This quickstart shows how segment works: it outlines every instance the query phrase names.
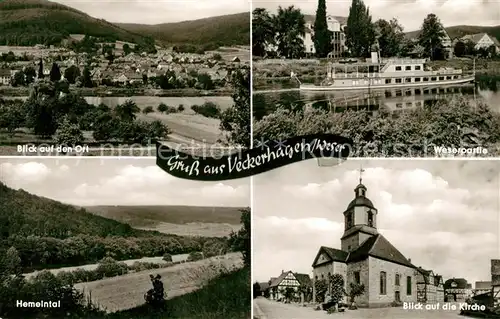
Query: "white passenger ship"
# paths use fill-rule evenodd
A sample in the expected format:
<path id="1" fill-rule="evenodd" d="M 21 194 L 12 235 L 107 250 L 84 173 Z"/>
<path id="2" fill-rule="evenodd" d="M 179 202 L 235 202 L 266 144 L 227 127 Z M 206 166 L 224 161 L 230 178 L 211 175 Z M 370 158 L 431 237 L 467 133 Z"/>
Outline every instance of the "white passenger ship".
<path id="1" fill-rule="evenodd" d="M 461 69 L 443 68 L 436 70 L 429 70 L 425 68 L 426 59 L 389 59 L 385 61 L 379 61 L 377 53 L 373 52 L 371 61 L 360 63 L 329 63 L 327 69 L 327 78 L 319 85 L 300 83 L 300 90 L 309 91 L 331 91 L 383 89 L 414 87 L 424 87 L 448 85 L 454 85 L 473 82 L 476 74 L 465 74 Z"/>

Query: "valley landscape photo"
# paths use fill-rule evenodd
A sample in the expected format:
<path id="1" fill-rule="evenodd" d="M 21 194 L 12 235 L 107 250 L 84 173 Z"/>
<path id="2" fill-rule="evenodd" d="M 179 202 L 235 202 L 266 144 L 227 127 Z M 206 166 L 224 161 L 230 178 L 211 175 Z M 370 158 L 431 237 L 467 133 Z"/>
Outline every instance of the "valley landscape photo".
<path id="1" fill-rule="evenodd" d="M 186 181 L 172 177 L 157 167 L 152 159 L 88 159 L 79 161 L 75 159 L 4 159 L 0 163 L 0 264 L 1 270 L 0 316 L 7 318 L 51 318 L 63 315 L 76 318 L 249 318 L 251 306 L 250 292 L 250 198 L 249 181 L 243 180 L 221 183 L 214 183 Z M 57 308 L 28 308 L 16 307 L 16 300 L 31 302 L 43 301 L 60 302 Z M 161 301 L 152 302 L 146 297 L 158 281 L 151 281 L 149 276 L 159 276 L 164 290 Z"/>
<path id="2" fill-rule="evenodd" d="M 20 152 L 16 146 L 50 144 L 71 147 L 67 153 L 75 155 L 126 156 L 153 156 L 157 140 L 183 145 L 202 147 L 213 145 L 247 147 L 249 143 L 250 119 L 249 101 L 250 17 L 248 4 L 225 1 L 203 2 L 148 3 L 144 2 L 82 2 L 35 0 L 24 1 L 8 0 L 0 2 L 0 155 L 44 155 L 42 151 Z M 82 152 L 75 150 L 78 145 L 88 146 L 90 150 Z M 240 117 L 249 119 L 245 123 Z"/>

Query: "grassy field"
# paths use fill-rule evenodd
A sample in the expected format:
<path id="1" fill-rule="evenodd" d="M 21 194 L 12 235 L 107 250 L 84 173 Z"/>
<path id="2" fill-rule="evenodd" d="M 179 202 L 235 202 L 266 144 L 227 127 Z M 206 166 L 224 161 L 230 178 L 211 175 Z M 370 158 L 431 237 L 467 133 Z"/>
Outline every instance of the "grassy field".
<path id="1" fill-rule="evenodd" d="M 204 319 L 246 319 L 251 318 L 251 301 L 250 293 L 251 289 L 250 280 L 250 269 L 246 267 L 231 273 L 226 274 L 212 280 L 203 288 L 191 293 L 171 299 L 167 303 L 165 312 L 160 312 L 152 310 L 144 306 L 136 308 L 131 310 L 109 315 L 110 319 L 130 319 L 134 318 L 147 319 L 179 318 Z"/>
<path id="2" fill-rule="evenodd" d="M 203 97 L 167 97 L 145 96 L 137 96 L 135 97 L 109 97 L 105 98 L 97 97 L 86 97 L 87 102 L 96 105 L 103 103 L 113 107 L 124 102 L 129 99 L 135 102 L 141 110 L 141 113 L 137 114 L 138 120 L 152 121 L 159 120 L 166 124 L 173 134 L 180 136 L 183 140 L 202 142 L 209 144 L 215 144 L 221 137 L 220 120 L 212 118 L 205 117 L 194 112 L 191 107 L 194 105 L 201 105 L 207 102 L 215 103 L 222 111 L 232 107 L 233 103 L 232 98 L 228 96 L 220 97 L 215 96 Z M 0 155 L 17 155 L 17 144 L 38 143 L 54 144 L 52 140 L 44 140 L 35 136 L 25 129 L 19 129 L 13 136 L 4 131 L 0 131 Z M 167 114 L 158 112 L 157 108 L 160 103 L 177 108 L 181 105 L 186 109 L 181 112 Z M 86 139 L 85 143 L 96 143 L 92 136 L 92 132 L 83 132 Z M 153 107 L 154 112 L 146 114 L 142 113 L 142 110 L 149 106 Z M 92 154 L 97 156 L 104 155 L 100 150 Z M 134 156 L 137 154 L 126 154 L 126 156 Z M 91 154 L 80 154 L 83 155 L 91 155 Z"/>
<path id="3" fill-rule="evenodd" d="M 100 216 L 129 224 L 133 227 L 151 226 L 160 222 L 176 224 L 186 224 L 195 222 L 206 223 L 225 223 L 235 225 L 239 225 L 241 216 L 241 208 L 225 207 L 180 206 L 92 206 L 85 207 L 88 211 Z"/>
<path id="4" fill-rule="evenodd" d="M 177 297 L 193 292 L 208 284 L 209 281 L 216 278 L 222 274 L 234 271 L 243 267 L 242 257 L 240 253 L 233 253 L 222 256 L 214 257 L 194 262 L 190 262 L 177 265 L 167 268 L 143 271 L 87 283 L 77 284 L 76 289 L 83 291 L 90 299 L 102 309 L 110 313 L 134 308 L 144 304 L 144 293 L 148 290 L 152 288 L 149 276 L 151 274 L 161 274 L 168 300 Z M 219 297 L 222 303 L 224 298 Z M 235 290 L 230 292 L 234 294 Z M 196 306 L 196 303 L 190 306 Z M 250 302 L 248 305 L 250 309 Z"/>
<path id="5" fill-rule="evenodd" d="M 187 206 L 94 206 L 92 207 L 86 207 L 87 210 L 100 216 L 112 219 L 129 224 L 135 228 L 158 231 L 164 233 L 186 236 L 226 237 L 233 231 L 238 231 L 241 227 L 240 221 L 241 215 L 240 208 L 226 207 L 209 207 Z"/>

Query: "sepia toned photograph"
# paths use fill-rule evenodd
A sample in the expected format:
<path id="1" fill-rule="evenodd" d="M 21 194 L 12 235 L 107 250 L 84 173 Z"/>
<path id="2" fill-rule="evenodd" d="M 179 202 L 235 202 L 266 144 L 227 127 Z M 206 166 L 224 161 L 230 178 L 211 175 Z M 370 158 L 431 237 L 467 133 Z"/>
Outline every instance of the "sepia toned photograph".
<path id="1" fill-rule="evenodd" d="M 154 159 L 87 158 L 82 160 L 67 158 L 53 159 L 33 158 L 0 158 L 0 318 L 141 318 L 251 318 L 250 221 L 250 179 L 233 180 L 221 183 L 188 181 L 171 176 L 156 166 Z"/>
<path id="2" fill-rule="evenodd" d="M 414 157 L 441 156 L 485 157 L 498 156 L 500 152 L 500 124 L 498 87 L 500 70 L 500 14 L 495 2 L 434 1 L 317 0 L 313 1 L 253 1 L 252 22 L 253 96 L 254 140 L 274 140 L 315 133 L 334 133 L 353 139 L 356 157 Z"/>
<path id="3" fill-rule="evenodd" d="M 499 187 L 500 167 L 497 161 L 451 160 L 349 160 L 334 166 L 319 160 L 305 161 L 254 177 L 253 224 L 253 270 L 254 316 L 258 318 L 331 318 L 333 314 L 343 318 L 464 318 L 463 315 L 476 317 L 498 312 L 500 300 L 500 286 L 498 281 L 500 256 L 500 202 Z"/>
<path id="4" fill-rule="evenodd" d="M 26 1 L 6 0 L 0 2 L 0 155 L 155 156 L 155 141 L 163 141 L 186 147 L 208 147 L 215 144 L 223 147 L 250 146 L 250 69 L 250 4 L 244 1 L 189 1 L 185 2 L 105 1 L 32 0 Z"/>

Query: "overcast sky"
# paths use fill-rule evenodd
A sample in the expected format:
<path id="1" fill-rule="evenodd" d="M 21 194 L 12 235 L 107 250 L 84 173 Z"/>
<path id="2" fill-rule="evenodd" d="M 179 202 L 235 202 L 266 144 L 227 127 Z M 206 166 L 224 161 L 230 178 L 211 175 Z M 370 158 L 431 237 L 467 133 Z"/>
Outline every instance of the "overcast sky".
<path id="1" fill-rule="evenodd" d="M 424 19 L 429 13 L 433 13 L 437 15 L 445 27 L 457 25 L 482 25 L 487 26 L 496 25 L 500 25 L 500 3 L 496 0 L 388 0 L 364 0 L 364 2 L 370 9 L 374 21 L 381 18 L 386 19 L 390 19 L 396 17 L 403 26 L 406 31 L 413 31 L 419 29 Z M 260 7 L 266 8 L 270 10 L 274 13 L 280 5 L 283 7 L 294 5 L 302 10 L 306 14 L 315 14 L 317 6 L 317 1 L 311 0 L 295 1 L 279 0 L 265 0 L 265 1 L 253 0 L 253 9 Z M 336 16 L 348 16 L 349 8 L 351 4 L 351 0 L 327 0 L 327 13 Z"/>
<path id="2" fill-rule="evenodd" d="M 96 0 L 92 1 L 86 0 L 51 0 L 74 8 L 84 12 L 93 17 L 104 19 L 110 22 L 150 24 L 155 24 L 176 22 L 206 18 L 216 16 L 246 12 L 250 12 L 250 4 L 248 0 Z"/>
<path id="3" fill-rule="evenodd" d="M 82 159 L 7 159 L 0 159 L 0 181 L 13 188 L 17 189 L 21 188 L 28 192 L 70 204 L 82 206 L 93 205 L 177 205 L 250 207 L 250 178 L 224 182 L 201 182 L 179 179 L 168 174 L 155 165 L 155 159 L 100 159 L 96 158 Z"/>
<path id="4" fill-rule="evenodd" d="M 318 167 L 317 160 L 309 160 L 279 169 L 254 177 L 254 235 L 254 279 L 263 282 L 279 275 L 282 270 L 312 274 L 312 263 L 321 245 L 340 249 L 340 240 L 344 229 L 342 213 L 354 196 L 354 188 L 359 182 L 359 166 L 363 162 L 363 182 L 368 188 L 367 195 L 378 210 L 377 222 L 379 232 L 417 266 L 432 270 L 448 279 L 453 276 L 466 278 L 471 283 L 491 280 L 490 259 L 500 258 L 499 231 L 500 227 L 499 168 L 500 162 L 486 161 L 469 161 L 375 160 L 369 161 L 349 160 L 336 167 Z"/>

